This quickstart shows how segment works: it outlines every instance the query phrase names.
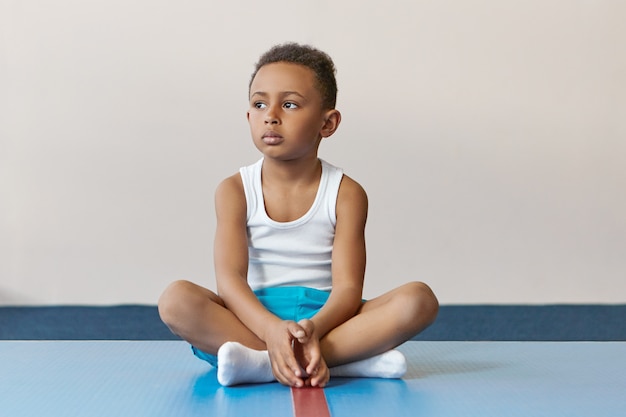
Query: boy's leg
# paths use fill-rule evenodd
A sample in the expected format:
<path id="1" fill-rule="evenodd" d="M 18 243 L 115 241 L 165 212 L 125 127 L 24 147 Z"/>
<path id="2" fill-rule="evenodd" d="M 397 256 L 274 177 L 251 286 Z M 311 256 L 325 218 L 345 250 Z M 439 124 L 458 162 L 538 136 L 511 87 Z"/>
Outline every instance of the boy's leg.
<path id="1" fill-rule="evenodd" d="M 210 290 L 187 281 L 177 281 L 169 285 L 160 298 L 158 303 L 159 313 L 164 323 L 169 327 L 172 332 L 202 351 L 211 354 L 216 355 L 219 349 L 225 342 L 234 341 L 256 350 L 266 350 L 265 344 L 238 319 L 231 311 L 226 308 L 220 297 Z"/>
<path id="2" fill-rule="evenodd" d="M 377 356 L 390 350 L 410 339 L 430 325 L 435 320 L 438 310 L 438 303 L 436 297 L 427 285 L 419 282 L 413 282 L 404 285 L 380 296 L 364 303 L 357 314 L 352 318 L 328 333 L 320 342 L 323 355 L 332 373 L 332 367 L 348 364 Z"/>
<path id="3" fill-rule="evenodd" d="M 171 331 L 185 340 L 201 351 L 199 357 L 213 363 L 213 359 L 208 359 L 204 353 L 217 356 L 218 367 L 217 377 L 220 384 L 227 386 L 243 383 L 257 383 L 275 381 L 269 356 L 264 343 L 246 327 L 239 320 L 224 304 L 220 297 L 210 290 L 187 281 L 176 281 L 165 290 L 158 303 L 159 311 L 161 318 Z"/>

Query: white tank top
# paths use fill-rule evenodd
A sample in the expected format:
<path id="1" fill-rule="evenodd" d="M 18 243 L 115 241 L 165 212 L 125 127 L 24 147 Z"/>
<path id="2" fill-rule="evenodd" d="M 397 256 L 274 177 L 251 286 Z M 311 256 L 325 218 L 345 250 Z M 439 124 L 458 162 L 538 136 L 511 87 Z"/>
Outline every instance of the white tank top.
<path id="1" fill-rule="evenodd" d="M 344 171 L 320 159 L 322 166 L 322 172 L 318 191 L 312 206 L 301 218 L 288 222 L 278 222 L 271 219 L 266 213 L 261 180 L 261 170 L 263 158 L 256 163 L 240 169 L 247 205 L 247 222 L 249 263 L 247 280 L 251 288 L 255 290 L 271 287 L 288 286 L 302 286 L 330 291 L 332 283 L 331 268 L 331 261 L 336 221 L 335 211 L 338 192 Z"/>

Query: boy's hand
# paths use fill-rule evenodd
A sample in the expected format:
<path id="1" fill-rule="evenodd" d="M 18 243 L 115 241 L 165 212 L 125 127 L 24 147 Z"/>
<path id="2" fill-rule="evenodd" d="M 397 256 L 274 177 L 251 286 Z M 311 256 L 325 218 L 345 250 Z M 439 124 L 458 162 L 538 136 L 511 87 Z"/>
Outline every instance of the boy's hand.
<path id="1" fill-rule="evenodd" d="M 305 319 L 297 322 L 304 331 L 304 336 L 300 332 L 298 335 L 294 334 L 295 339 L 294 344 L 294 350 L 295 356 L 298 362 L 304 370 L 306 374 L 305 385 L 312 386 L 324 387 L 330 378 L 330 372 L 321 354 L 319 343 L 319 339 L 315 331 L 314 322 Z"/>
<path id="2" fill-rule="evenodd" d="M 265 337 L 265 341 L 272 365 L 272 370 L 274 375 L 279 382 L 285 385 L 297 387 L 305 386 L 304 373 L 294 353 L 293 345 L 298 339 L 306 337 L 306 332 L 304 328 L 298 324 L 292 321 L 282 321 L 275 324 L 270 325 Z"/>

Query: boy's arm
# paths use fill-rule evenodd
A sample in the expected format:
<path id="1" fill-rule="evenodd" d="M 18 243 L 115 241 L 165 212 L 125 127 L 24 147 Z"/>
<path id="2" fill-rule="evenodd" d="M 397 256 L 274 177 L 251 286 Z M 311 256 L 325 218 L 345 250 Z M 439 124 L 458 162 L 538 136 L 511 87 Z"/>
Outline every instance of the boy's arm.
<path id="1" fill-rule="evenodd" d="M 332 288 L 330 296 L 323 308 L 310 320 L 314 322 L 316 337 L 321 338 L 331 330 L 354 316 L 361 304 L 366 259 L 365 236 L 365 225 L 367 217 L 368 203 L 366 193 L 358 183 L 344 175 L 339 191 L 336 208 L 336 226 L 332 257 Z"/>
<path id="2" fill-rule="evenodd" d="M 214 248 L 214 259 L 217 289 L 227 308 L 235 314 L 252 332 L 261 338 L 263 327 L 261 323 L 271 321 L 275 318 L 263 308 L 254 295 L 247 283 L 248 257 L 248 251 L 246 235 L 246 203 L 240 176 L 237 174 L 223 181 L 218 187 L 215 194 L 215 204 L 217 220 Z"/>
<path id="3" fill-rule="evenodd" d="M 366 260 L 365 241 L 365 227 L 368 205 L 366 193 L 358 183 L 344 175 L 339 191 L 336 208 L 337 217 L 332 256 L 332 290 L 326 303 L 315 316 L 310 319 L 308 324 L 306 319 L 300 322 L 306 331 L 307 337 L 299 339 L 298 354 L 300 360 L 309 376 L 306 384 L 324 386 L 328 380 L 329 376 L 328 368 L 320 353 L 319 341 L 331 330 L 353 317 L 361 305 L 361 301 Z"/>
<path id="4" fill-rule="evenodd" d="M 265 343 L 270 354 L 275 375 L 280 382 L 289 385 L 301 385 L 301 371 L 291 348 L 291 342 L 301 329 L 296 323 L 283 321 L 268 311 L 259 301 L 247 283 L 248 257 L 248 248 L 246 224 L 246 201 L 240 174 L 235 174 L 222 182 L 217 188 L 215 198 L 217 221 L 214 249 L 214 260 L 218 293 L 225 303 L 226 307 L 238 317 L 240 321 Z"/>

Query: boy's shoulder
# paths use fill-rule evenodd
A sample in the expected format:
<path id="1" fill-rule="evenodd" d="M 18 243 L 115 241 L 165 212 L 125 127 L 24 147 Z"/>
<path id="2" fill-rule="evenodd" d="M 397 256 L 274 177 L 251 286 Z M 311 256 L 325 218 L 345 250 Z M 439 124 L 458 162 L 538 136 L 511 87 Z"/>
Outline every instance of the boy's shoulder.
<path id="1" fill-rule="evenodd" d="M 224 188 L 229 188 L 234 187 L 236 188 L 243 187 L 243 185 L 241 177 L 240 172 L 237 172 L 223 179 L 218 185 L 217 189 Z"/>
<path id="2" fill-rule="evenodd" d="M 353 197 L 360 196 L 367 197 L 365 189 L 355 180 L 349 176 L 344 173 L 343 176 L 339 192 L 342 193 L 349 194 L 349 196 L 355 196 Z"/>
<path id="3" fill-rule="evenodd" d="M 215 196 L 216 200 L 226 200 L 239 199 L 245 196 L 244 192 L 244 188 L 241 176 L 239 172 L 237 172 L 226 178 L 221 181 L 218 185 L 215 192 Z"/>
<path id="4" fill-rule="evenodd" d="M 337 203 L 338 209 L 341 205 L 350 209 L 348 210 L 363 210 L 367 211 L 368 203 L 368 198 L 365 189 L 355 180 L 344 173 L 339 190 Z"/>

